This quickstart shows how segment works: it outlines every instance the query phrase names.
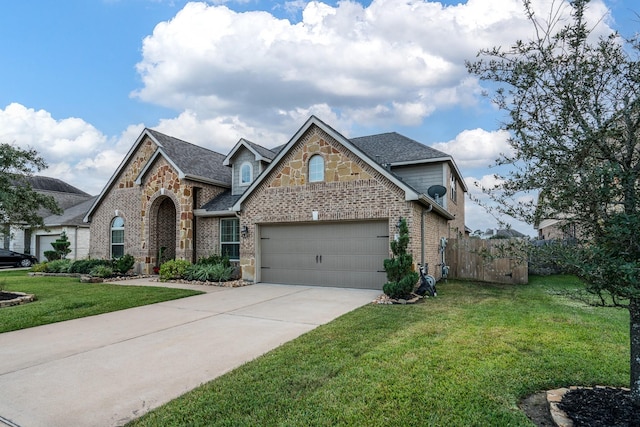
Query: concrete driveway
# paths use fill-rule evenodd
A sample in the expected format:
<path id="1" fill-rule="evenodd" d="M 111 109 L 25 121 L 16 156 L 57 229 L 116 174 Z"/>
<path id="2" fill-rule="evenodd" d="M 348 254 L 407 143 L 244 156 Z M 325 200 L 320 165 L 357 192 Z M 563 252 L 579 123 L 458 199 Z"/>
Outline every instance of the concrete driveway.
<path id="1" fill-rule="evenodd" d="M 0 425 L 27 427 L 84 426 L 116 426 L 121 425 L 240 365 L 341 315 L 370 302 L 379 295 L 380 291 L 266 284 L 236 288 L 201 287 L 207 294 L 18 331 L 0 334 Z M 126 284 L 160 285 L 137 279 Z"/>

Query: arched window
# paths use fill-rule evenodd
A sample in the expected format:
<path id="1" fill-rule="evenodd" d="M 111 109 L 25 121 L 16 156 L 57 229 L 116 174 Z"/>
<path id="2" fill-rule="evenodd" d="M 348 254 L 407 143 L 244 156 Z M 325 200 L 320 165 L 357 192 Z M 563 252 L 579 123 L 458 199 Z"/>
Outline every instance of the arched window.
<path id="1" fill-rule="evenodd" d="M 245 162 L 241 165 L 240 172 L 240 184 L 243 185 L 247 185 L 251 183 L 252 181 L 252 166 L 249 162 Z"/>
<path id="2" fill-rule="evenodd" d="M 320 155 L 315 155 L 310 158 L 308 166 L 309 172 L 309 182 L 319 182 L 324 181 L 324 158 Z"/>
<path id="3" fill-rule="evenodd" d="M 114 218 L 111 224 L 111 258 L 119 258 L 124 256 L 124 219 L 118 216 Z"/>

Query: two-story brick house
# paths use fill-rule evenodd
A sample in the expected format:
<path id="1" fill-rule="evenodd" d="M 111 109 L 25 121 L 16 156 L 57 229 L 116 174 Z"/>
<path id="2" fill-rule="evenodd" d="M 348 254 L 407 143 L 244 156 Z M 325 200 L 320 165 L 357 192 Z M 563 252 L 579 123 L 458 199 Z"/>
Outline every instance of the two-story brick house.
<path id="1" fill-rule="evenodd" d="M 147 272 L 165 259 L 178 258 L 193 261 L 213 253 L 225 253 L 240 264 L 243 279 L 251 281 L 371 288 L 380 289 L 386 280 L 382 261 L 390 256 L 389 242 L 397 233 L 396 225 L 401 217 L 406 219 L 411 232 L 410 249 L 417 263 L 428 262 L 438 278 L 436 266 L 441 260 L 439 250 L 441 238 L 457 237 L 464 232 L 464 181 L 453 159 L 447 155 L 396 133 L 391 133 L 348 139 L 317 118 L 312 116 L 285 145 L 269 149 L 242 138 L 226 156 L 148 129 L 144 130 L 85 217 L 91 224 L 91 256 L 101 258 L 130 254 L 136 258 L 138 271 Z M 448 192 L 437 200 L 427 194 L 434 185 L 446 188 Z"/>

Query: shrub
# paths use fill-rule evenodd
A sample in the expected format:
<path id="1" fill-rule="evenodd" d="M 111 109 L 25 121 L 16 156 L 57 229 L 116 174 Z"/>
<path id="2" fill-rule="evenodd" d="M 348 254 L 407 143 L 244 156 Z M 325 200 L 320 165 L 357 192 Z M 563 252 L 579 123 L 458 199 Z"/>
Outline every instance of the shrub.
<path id="1" fill-rule="evenodd" d="M 82 260 L 77 260 L 72 263 L 69 269 L 69 273 L 90 274 L 92 269 L 98 266 L 106 266 L 111 267 L 111 260 L 91 259 L 86 259 Z"/>
<path id="2" fill-rule="evenodd" d="M 47 262 L 40 262 L 42 263 L 35 264 L 32 266 L 31 271 L 34 272 L 47 272 L 47 268 L 48 264 Z"/>
<path id="3" fill-rule="evenodd" d="M 46 263 L 46 272 L 53 273 L 68 273 L 70 269 L 71 264 L 72 264 L 70 260 L 66 259 L 60 259 L 54 260 Z"/>
<path id="4" fill-rule="evenodd" d="M 409 237 L 408 229 L 405 218 L 400 220 L 400 231 L 398 239 L 391 242 L 391 247 L 393 254 L 393 258 L 384 260 L 384 268 L 387 274 L 388 282 L 383 285 L 383 292 L 392 298 L 407 298 L 412 292 L 419 277 L 418 273 L 412 271 L 413 265 L 413 258 L 411 254 L 407 252 Z"/>
<path id="5" fill-rule="evenodd" d="M 197 261 L 196 265 L 212 265 L 221 264 L 226 267 L 231 267 L 231 264 L 228 255 L 220 255 L 214 254 L 207 257 L 202 257 Z"/>
<path id="6" fill-rule="evenodd" d="M 188 261 L 179 259 L 177 260 L 170 260 L 164 263 L 160 266 L 159 273 L 159 279 L 162 281 L 174 279 L 179 279 L 185 277 L 185 270 L 192 264 Z"/>
<path id="7" fill-rule="evenodd" d="M 185 278 L 189 280 L 206 281 L 227 281 L 231 278 L 234 268 L 231 266 L 226 266 L 221 263 L 219 264 L 198 264 L 190 266 L 185 273 Z"/>
<path id="8" fill-rule="evenodd" d="M 104 278 L 109 277 L 113 275 L 113 270 L 111 267 L 104 265 L 97 265 L 89 273 L 91 276 Z"/>
<path id="9" fill-rule="evenodd" d="M 65 232 L 62 232 L 59 238 L 55 241 L 51 243 L 51 245 L 57 254 L 57 259 L 63 259 L 72 251 L 70 248 L 71 243 L 68 238 Z"/>
<path id="10" fill-rule="evenodd" d="M 52 261 L 61 259 L 60 255 L 57 251 L 53 250 L 48 250 L 50 251 L 44 251 L 44 255 L 47 260 L 48 261 Z"/>
<path id="11" fill-rule="evenodd" d="M 121 274 L 125 274 L 132 269 L 135 263 L 135 259 L 131 254 L 126 254 L 119 259 L 114 260 L 114 271 Z"/>

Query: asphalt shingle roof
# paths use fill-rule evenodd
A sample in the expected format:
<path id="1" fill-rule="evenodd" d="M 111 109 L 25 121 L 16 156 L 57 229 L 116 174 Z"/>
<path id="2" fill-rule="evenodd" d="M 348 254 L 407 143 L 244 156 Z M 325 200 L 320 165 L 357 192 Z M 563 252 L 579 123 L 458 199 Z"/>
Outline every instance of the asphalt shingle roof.
<path id="1" fill-rule="evenodd" d="M 89 194 L 59 179 L 43 176 L 30 176 L 25 179 L 30 183 L 32 188 L 37 191 L 47 191 L 81 195 L 89 197 Z"/>
<path id="2" fill-rule="evenodd" d="M 277 151 L 275 152 L 262 146 L 252 142 L 245 139 L 244 140 L 244 141 L 263 157 L 267 159 L 272 160 L 277 155 Z"/>
<path id="3" fill-rule="evenodd" d="M 205 205 L 201 208 L 211 212 L 216 211 L 225 211 L 230 209 L 241 196 L 239 195 L 232 195 L 230 190 L 226 190 L 205 204 Z"/>
<path id="4" fill-rule="evenodd" d="M 155 138 L 162 147 L 166 154 L 185 175 L 208 178 L 220 182 L 227 183 L 231 182 L 231 169 L 223 166 L 223 162 L 226 156 L 216 152 L 187 142 L 161 133 L 154 130 L 148 129 L 149 133 Z"/>
<path id="5" fill-rule="evenodd" d="M 84 217 L 98 196 L 83 200 L 85 201 L 65 209 L 62 215 L 51 215 L 43 218 L 45 226 L 58 226 L 65 225 L 84 226 L 88 226 L 88 224 L 83 222 Z"/>
<path id="6" fill-rule="evenodd" d="M 373 160 L 381 164 L 406 162 L 438 158 L 449 157 L 449 155 L 412 139 L 394 132 L 380 134 L 353 138 L 349 140 L 355 145 L 364 152 Z"/>

